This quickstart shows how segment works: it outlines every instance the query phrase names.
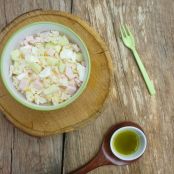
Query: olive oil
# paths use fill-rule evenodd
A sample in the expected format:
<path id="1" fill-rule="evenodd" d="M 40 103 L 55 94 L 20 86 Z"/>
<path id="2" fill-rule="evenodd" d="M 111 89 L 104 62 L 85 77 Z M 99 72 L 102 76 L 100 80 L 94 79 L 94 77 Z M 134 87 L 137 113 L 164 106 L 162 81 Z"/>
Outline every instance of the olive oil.
<path id="1" fill-rule="evenodd" d="M 124 130 L 126 131 L 123 131 L 119 133 L 118 134 L 114 139 L 113 144 L 114 147 L 117 152 L 124 155 L 129 155 L 133 153 L 138 149 L 139 143 L 140 139 L 139 141 L 139 137 L 134 131 L 128 130 Z"/>

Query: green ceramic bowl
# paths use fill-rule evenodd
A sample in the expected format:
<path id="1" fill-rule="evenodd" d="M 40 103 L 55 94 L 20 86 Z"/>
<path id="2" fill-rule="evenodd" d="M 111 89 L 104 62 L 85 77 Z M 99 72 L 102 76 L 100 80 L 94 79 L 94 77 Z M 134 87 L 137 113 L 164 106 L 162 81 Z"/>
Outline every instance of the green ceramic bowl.
<path id="1" fill-rule="evenodd" d="M 69 28 L 61 24 L 50 22 L 44 21 L 46 22 L 37 22 L 27 25 L 20 29 L 11 36 L 4 47 L 4 48 L 1 55 L 0 62 L 0 69 L 2 80 L 5 86 L 8 91 L 13 97 L 14 99 L 26 107 L 35 110 L 47 111 L 59 109 L 64 107 L 70 104 L 74 101 L 82 94 L 86 87 L 90 76 L 90 72 L 91 68 L 90 58 L 87 47 L 80 37 L 73 31 Z M 11 51 L 17 47 L 18 47 L 19 43 L 28 35 L 29 35 L 44 31 L 48 31 L 49 30 L 56 30 L 66 35 L 69 39 L 78 44 L 81 50 L 87 66 L 87 70 L 86 72 L 85 79 L 81 86 L 75 94 L 67 100 L 59 104 L 55 105 L 48 106 L 38 105 L 30 102 L 26 100 L 24 96 L 19 92 L 16 89 L 13 85 L 11 78 L 9 76 L 9 69 L 11 62 L 10 55 Z"/>

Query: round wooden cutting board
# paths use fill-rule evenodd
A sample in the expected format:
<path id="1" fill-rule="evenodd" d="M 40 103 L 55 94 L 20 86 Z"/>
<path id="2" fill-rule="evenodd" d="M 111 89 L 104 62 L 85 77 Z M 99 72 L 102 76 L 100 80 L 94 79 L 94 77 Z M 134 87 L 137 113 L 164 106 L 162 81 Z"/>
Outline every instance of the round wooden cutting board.
<path id="1" fill-rule="evenodd" d="M 108 49 L 100 37 L 86 22 L 82 21 L 79 17 L 68 14 L 63 12 L 53 11 L 49 11 L 37 10 L 30 12 L 26 13 L 20 16 L 13 21 L 1 31 L 0 36 L 0 54 L 2 51 L 3 47 L 8 39 L 14 32 L 27 24 L 32 23 L 38 21 L 50 21 L 59 23 L 67 26 L 79 35 L 86 44 L 88 48 L 91 58 L 91 64 L 92 64 L 90 80 L 86 89 L 83 93 L 76 101 L 64 108 L 59 110 L 44 112 L 32 110 L 23 106 L 14 100 L 9 94 L 3 85 L 1 80 L 0 85 L 0 108 L 10 122 L 11 122 L 17 127 L 27 133 L 31 135 L 38 136 L 43 136 L 71 131 L 78 128 L 83 125 L 97 117 L 101 111 L 108 95 L 111 87 L 113 74 L 112 71 L 112 65 L 111 60 Z"/>

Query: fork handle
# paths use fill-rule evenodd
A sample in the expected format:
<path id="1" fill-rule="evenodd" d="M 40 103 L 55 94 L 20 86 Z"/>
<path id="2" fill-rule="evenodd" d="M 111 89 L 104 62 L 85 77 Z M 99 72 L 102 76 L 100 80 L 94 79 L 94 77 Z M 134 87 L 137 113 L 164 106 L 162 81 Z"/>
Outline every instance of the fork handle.
<path id="1" fill-rule="evenodd" d="M 137 49 L 132 49 L 132 51 L 134 55 L 136 61 L 138 65 L 143 77 L 147 87 L 149 91 L 150 95 L 155 95 L 156 92 L 152 81 L 150 79 L 144 66 L 136 50 Z"/>

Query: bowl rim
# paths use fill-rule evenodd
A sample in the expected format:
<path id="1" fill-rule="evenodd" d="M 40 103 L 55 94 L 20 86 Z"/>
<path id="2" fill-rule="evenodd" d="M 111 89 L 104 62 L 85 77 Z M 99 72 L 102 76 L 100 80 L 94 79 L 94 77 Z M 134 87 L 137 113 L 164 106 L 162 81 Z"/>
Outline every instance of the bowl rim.
<path id="1" fill-rule="evenodd" d="M 22 27 L 13 33 L 11 35 L 6 42 L 2 50 L 0 57 L 0 75 L 2 79 L 4 85 L 7 90 L 14 99 L 18 102 L 24 106 L 33 110 L 44 111 L 48 111 L 60 109 L 65 107 L 73 102 L 83 93 L 86 88 L 90 77 L 91 69 L 91 62 L 89 52 L 86 45 L 79 35 L 70 28 L 62 24 L 54 22 L 46 21 L 40 21 L 36 22 L 33 22 L 29 24 Z M 14 36 L 19 33 L 23 30 L 27 28 L 39 24 L 53 24 L 64 28 L 64 29 L 68 30 L 76 36 L 80 41 L 84 48 L 86 53 L 87 53 L 87 57 L 88 67 L 86 77 L 82 84 L 75 94 L 72 96 L 67 100 L 59 104 L 55 105 L 48 106 L 38 105 L 33 103 L 29 103 L 24 97 L 24 100 L 19 98 L 15 93 L 8 85 L 3 74 L 3 69 L 4 53 L 6 49 L 6 48 Z"/>

